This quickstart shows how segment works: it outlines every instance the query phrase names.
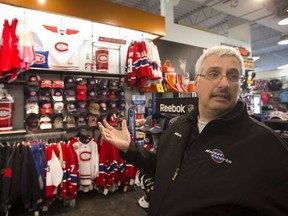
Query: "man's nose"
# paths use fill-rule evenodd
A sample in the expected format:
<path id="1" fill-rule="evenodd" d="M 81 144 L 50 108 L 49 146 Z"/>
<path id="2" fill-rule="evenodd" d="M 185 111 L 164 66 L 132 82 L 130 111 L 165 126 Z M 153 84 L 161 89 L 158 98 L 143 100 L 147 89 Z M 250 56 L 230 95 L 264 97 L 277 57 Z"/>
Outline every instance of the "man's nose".
<path id="1" fill-rule="evenodd" d="M 229 82 L 226 75 L 222 75 L 218 83 L 219 86 L 229 86 Z"/>

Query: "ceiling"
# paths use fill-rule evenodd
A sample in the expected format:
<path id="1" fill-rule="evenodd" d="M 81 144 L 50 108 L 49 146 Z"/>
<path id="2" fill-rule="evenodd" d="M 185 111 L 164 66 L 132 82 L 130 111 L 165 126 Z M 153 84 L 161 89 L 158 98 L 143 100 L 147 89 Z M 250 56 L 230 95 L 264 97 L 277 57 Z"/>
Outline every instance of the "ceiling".
<path id="1" fill-rule="evenodd" d="M 229 26 L 236 21 L 242 23 L 247 22 L 250 27 L 250 37 L 252 50 L 251 51 L 253 56 L 260 56 L 259 60 L 255 61 L 255 71 L 264 71 L 276 69 L 277 67 L 288 63 L 288 45 L 278 45 L 277 43 L 281 36 L 282 35 L 288 33 L 288 25 L 284 26 L 280 26 L 277 24 L 280 15 L 284 13 L 284 9 L 288 8 L 288 0 L 163 0 L 174 3 L 174 22 L 188 26 L 195 27 L 195 26 L 210 32 L 228 37 L 229 33 Z M 109 0 L 109 1 L 127 6 L 132 7 L 148 12 L 160 15 L 160 0 Z"/>

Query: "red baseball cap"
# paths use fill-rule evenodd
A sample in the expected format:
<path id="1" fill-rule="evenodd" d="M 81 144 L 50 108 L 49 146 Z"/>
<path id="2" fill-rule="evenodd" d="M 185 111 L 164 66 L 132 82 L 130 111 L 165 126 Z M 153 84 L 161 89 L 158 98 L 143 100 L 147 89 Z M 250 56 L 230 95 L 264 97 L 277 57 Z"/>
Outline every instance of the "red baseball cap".
<path id="1" fill-rule="evenodd" d="M 113 127 L 114 127 L 118 126 L 117 115 L 114 113 L 109 113 L 107 116 L 107 122 Z"/>
<path id="2" fill-rule="evenodd" d="M 85 85 L 77 85 L 76 90 L 76 96 L 77 100 L 86 100 L 86 94 L 87 86 Z"/>

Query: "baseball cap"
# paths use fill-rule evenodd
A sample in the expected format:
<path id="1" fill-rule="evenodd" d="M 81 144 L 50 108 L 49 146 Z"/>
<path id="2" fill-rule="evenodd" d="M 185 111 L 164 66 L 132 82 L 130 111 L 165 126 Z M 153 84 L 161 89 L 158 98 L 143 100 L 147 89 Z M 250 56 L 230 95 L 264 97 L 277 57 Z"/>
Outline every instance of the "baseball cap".
<path id="1" fill-rule="evenodd" d="M 32 86 L 38 86 L 39 88 L 40 82 L 40 76 L 36 75 L 30 75 L 29 77 L 28 75 L 27 81 L 27 85 Z"/>
<path id="2" fill-rule="evenodd" d="M 108 82 L 108 80 L 104 78 L 102 78 L 99 80 L 99 84 L 100 88 L 107 88 Z"/>
<path id="3" fill-rule="evenodd" d="M 54 113 L 58 114 L 56 113 L 62 113 L 62 111 L 64 107 L 64 103 L 62 102 L 55 102 L 53 106 Z"/>
<path id="4" fill-rule="evenodd" d="M 287 121 L 288 119 L 288 114 L 285 113 L 281 111 L 273 111 L 269 114 L 269 118 L 268 118 L 269 120 L 273 119 L 277 120 L 275 119 Z"/>
<path id="5" fill-rule="evenodd" d="M 119 79 L 118 86 L 119 88 L 124 89 L 125 85 L 125 82 L 122 78 L 120 81 Z"/>
<path id="6" fill-rule="evenodd" d="M 76 86 L 75 80 L 73 76 L 66 76 L 64 79 L 64 84 L 65 88 L 75 88 Z"/>
<path id="7" fill-rule="evenodd" d="M 96 118 L 98 117 L 92 114 L 89 114 L 87 120 L 89 128 L 90 127 L 97 127 L 97 121 L 98 119 Z"/>
<path id="8" fill-rule="evenodd" d="M 169 120 L 169 125 L 172 125 L 179 117 L 180 116 L 176 116 L 174 117 Z"/>
<path id="9" fill-rule="evenodd" d="M 71 115 L 66 115 L 63 121 L 64 123 L 65 128 L 69 129 L 70 128 L 75 128 L 76 126 L 75 117 L 74 117 Z"/>
<path id="10" fill-rule="evenodd" d="M 51 114 L 53 113 L 52 109 L 51 102 L 46 101 L 42 101 L 40 104 L 41 115 L 42 114 Z"/>
<path id="11" fill-rule="evenodd" d="M 60 115 L 56 116 L 55 116 L 53 120 L 53 128 L 58 129 L 63 128 L 63 117 Z"/>
<path id="12" fill-rule="evenodd" d="M 69 88 L 65 89 L 65 93 L 64 91 L 65 95 L 66 101 L 75 101 L 76 99 L 75 94 L 76 96 L 76 92 L 74 88 Z"/>
<path id="13" fill-rule="evenodd" d="M 26 114 L 32 114 L 30 113 L 39 114 L 39 107 L 37 102 L 29 102 L 31 103 L 27 103 L 26 106 Z"/>
<path id="14" fill-rule="evenodd" d="M 157 118 L 159 119 L 155 119 L 155 123 L 154 127 L 150 128 L 149 131 L 153 134 L 158 134 L 163 132 L 164 130 L 166 118 Z"/>
<path id="15" fill-rule="evenodd" d="M 117 105 L 115 101 L 111 101 L 111 100 L 107 102 L 108 108 L 110 111 L 118 111 Z"/>
<path id="16" fill-rule="evenodd" d="M 92 100 L 89 104 L 88 109 L 91 114 L 95 115 L 99 115 L 100 113 L 100 105 L 97 103 L 93 101 Z"/>
<path id="17" fill-rule="evenodd" d="M 125 110 L 126 108 L 126 102 L 123 100 L 119 100 L 121 101 L 117 101 L 117 108 L 120 110 Z"/>
<path id="18" fill-rule="evenodd" d="M 85 85 L 79 85 L 79 83 L 76 87 L 76 96 L 77 100 L 86 100 L 86 94 L 87 86 Z"/>
<path id="19" fill-rule="evenodd" d="M 125 99 L 125 94 L 124 90 L 117 90 L 116 93 L 116 97 L 117 95 L 118 99 Z"/>
<path id="20" fill-rule="evenodd" d="M 52 88 L 52 81 L 47 79 L 45 79 L 41 81 L 41 86 L 39 87 L 44 88 Z"/>
<path id="21" fill-rule="evenodd" d="M 111 100 L 116 99 L 117 99 L 116 96 L 116 90 L 112 90 L 110 89 L 107 94 L 109 99 L 113 99 Z"/>
<path id="22" fill-rule="evenodd" d="M 51 118 L 49 116 L 45 115 L 41 117 L 40 120 L 40 127 L 41 131 L 43 129 L 51 129 L 52 127 Z"/>
<path id="23" fill-rule="evenodd" d="M 37 114 L 31 114 L 29 115 L 28 115 L 25 121 L 25 122 L 27 129 L 28 130 L 34 132 L 38 130 L 39 128 L 39 118 Z"/>
<path id="24" fill-rule="evenodd" d="M 77 119 L 77 124 L 79 127 L 82 126 L 86 126 L 86 114 L 79 114 L 78 118 Z"/>
<path id="25" fill-rule="evenodd" d="M 61 80 L 54 80 L 53 83 L 52 88 L 58 88 L 63 89 L 64 87 L 64 82 Z"/>
<path id="26" fill-rule="evenodd" d="M 96 100 L 97 98 L 97 90 L 95 88 L 91 88 L 87 90 L 87 99 L 90 100 Z"/>
<path id="27" fill-rule="evenodd" d="M 85 85 L 86 87 L 87 81 L 87 80 L 81 77 L 77 77 L 76 80 L 76 84 L 79 85 Z"/>
<path id="28" fill-rule="evenodd" d="M 102 89 L 98 89 L 97 93 L 98 97 L 97 98 L 101 100 L 106 100 L 107 98 L 108 88 L 100 88 Z"/>
<path id="29" fill-rule="evenodd" d="M 107 111 L 107 104 L 106 103 L 102 101 L 103 102 L 99 102 L 100 107 L 100 111 Z"/>
<path id="30" fill-rule="evenodd" d="M 139 129 L 139 130 L 144 132 L 148 132 L 150 128 L 152 128 L 153 119 L 151 114 L 150 116 L 148 116 L 146 117 L 146 121 L 144 123 Z"/>
<path id="31" fill-rule="evenodd" d="M 144 140 L 144 144 L 146 144 L 145 148 L 146 147 L 149 145 L 153 145 L 154 144 L 153 135 L 150 133 L 146 133 L 145 136 Z"/>
<path id="32" fill-rule="evenodd" d="M 109 113 L 107 116 L 107 122 L 113 127 L 117 127 L 118 125 L 117 117 L 115 113 Z"/>
<path id="33" fill-rule="evenodd" d="M 109 88 L 109 89 L 113 90 L 117 90 L 118 88 L 118 81 L 114 79 L 110 79 L 112 80 L 109 80 L 109 86 L 108 84 Z"/>
<path id="34" fill-rule="evenodd" d="M 98 80 L 94 78 L 87 78 L 87 89 L 97 89 L 99 87 L 98 82 Z"/>
<path id="35" fill-rule="evenodd" d="M 86 113 L 87 111 L 87 105 L 86 101 L 77 101 L 76 104 L 77 109 L 78 113 Z"/>
<path id="36" fill-rule="evenodd" d="M 51 101 L 51 89 L 47 87 L 43 88 L 40 88 L 39 93 L 39 100 L 42 101 Z"/>
<path id="37" fill-rule="evenodd" d="M 75 114 L 77 111 L 76 107 L 75 102 L 70 102 L 66 105 L 68 106 L 66 107 L 68 112 L 71 114 Z"/>
<path id="38" fill-rule="evenodd" d="M 27 100 L 27 101 L 32 102 L 37 102 L 38 100 L 39 88 L 36 86 L 27 86 L 25 89 L 25 93 Z"/>
<path id="39" fill-rule="evenodd" d="M 63 101 L 63 90 L 60 88 L 57 88 L 53 89 L 53 96 L 52 97 L 54 101 Z"/>

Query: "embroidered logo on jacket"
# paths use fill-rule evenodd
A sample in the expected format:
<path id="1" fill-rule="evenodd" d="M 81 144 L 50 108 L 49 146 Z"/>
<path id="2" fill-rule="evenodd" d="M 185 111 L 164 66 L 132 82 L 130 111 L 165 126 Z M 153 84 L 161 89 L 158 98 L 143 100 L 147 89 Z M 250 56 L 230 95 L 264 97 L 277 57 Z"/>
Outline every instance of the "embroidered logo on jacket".
<path id="1" fill-rule="evenodd" d="M 210 154 L 211 157 L 213 161 L 217 163 L 221 163 L 225 162 L 231 164 L 232 162 L 232 161 L 226 158 L 225 158 L 224 154 L 221 150 L 217 149 L 209 150 L 211 149 L 206 149 L 205 152 Z"/>
<path id="2" fill-rule="evenodd" d="M 181 138 L 181 134 L 177 132 L 176 132 L 173 134 Z"/>

